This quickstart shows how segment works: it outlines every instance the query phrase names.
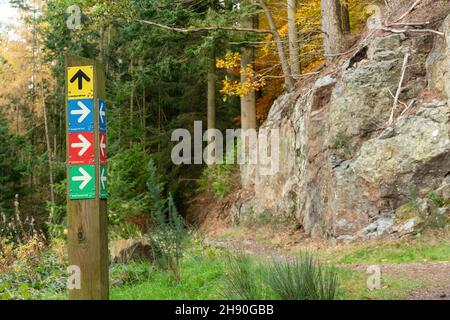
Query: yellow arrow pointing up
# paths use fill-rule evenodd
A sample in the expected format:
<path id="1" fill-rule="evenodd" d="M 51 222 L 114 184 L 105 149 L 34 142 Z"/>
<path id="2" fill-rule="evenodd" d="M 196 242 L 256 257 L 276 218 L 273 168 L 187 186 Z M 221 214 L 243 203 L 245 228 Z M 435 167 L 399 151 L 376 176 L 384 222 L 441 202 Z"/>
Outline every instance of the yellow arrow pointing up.
<path id="1" fill-rule="evenodd" d="M 79 66 L 75 67 L 68 67 L 67 74 L 68 98 L 69 100 L 82 99 L 93 99 L 94 87 L 94 70 L 93 66 Z"/>

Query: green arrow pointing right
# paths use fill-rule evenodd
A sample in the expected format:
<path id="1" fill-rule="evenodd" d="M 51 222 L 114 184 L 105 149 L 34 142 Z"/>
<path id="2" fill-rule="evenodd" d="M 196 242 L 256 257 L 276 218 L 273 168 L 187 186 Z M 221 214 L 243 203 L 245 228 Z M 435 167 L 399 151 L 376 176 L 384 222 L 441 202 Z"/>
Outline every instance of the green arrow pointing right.
<path id="1" fill-rule="evenodd" d="M 73 166 L 69 167 L 69 178 L 70 198 L 71 200 L 92 199 L 96 199 L 95 188 L 95 166 Z"/>

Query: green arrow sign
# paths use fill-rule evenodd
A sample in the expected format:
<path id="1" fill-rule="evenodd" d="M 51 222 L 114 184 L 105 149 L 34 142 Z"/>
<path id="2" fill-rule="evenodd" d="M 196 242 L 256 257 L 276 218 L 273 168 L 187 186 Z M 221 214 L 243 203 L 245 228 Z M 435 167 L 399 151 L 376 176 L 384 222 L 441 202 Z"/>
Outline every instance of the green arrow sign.
<path id="1" fill-rule="evenodd" d="M 102 199 L 106 199 L 108 198 L 107 181 L 107 166 L 100 166 L 100 174 L 99 181 L 100 189 L 99 187 L 100 193 L 100 198 Z"/>
<path id="2" fill-rule="evenodd" d="M 69 174 L 70 184 L 69 182 L 70 190 L 70 200 L 91 199 L 96 199 L 95 188 L 95 166 L 88 166 L 73 166 L 69 167 Z"/>

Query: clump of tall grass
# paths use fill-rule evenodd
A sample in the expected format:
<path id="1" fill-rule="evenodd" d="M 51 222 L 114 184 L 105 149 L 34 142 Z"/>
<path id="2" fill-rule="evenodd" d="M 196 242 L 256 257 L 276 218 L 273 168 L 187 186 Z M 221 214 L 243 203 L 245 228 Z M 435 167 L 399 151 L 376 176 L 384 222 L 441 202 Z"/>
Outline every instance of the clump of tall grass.
<path id="1" fill-rule="evenodd" d="M 323 265 L 309 253 L 302 253 L 300 256 L 293 259 L 277 260 L 273 260 L 265 269 L 265 280 L 271 289 L 283 300 L 335 300 L 338 290 L 338 279 L 336 267 Z"/>
<path id="2" fill-rule="evenodd" d="M 225 299 L 236 300 L 261 300 L 265 298 L 260 270 L 249 255 L 240 253 L 236 254 L 229 254 L 226 258 L 227 267 L 228 271 L 225 280 L 225 284 L 222 289 L 222 295 Z"/>
<path id="3" fill-rule="evenodd" d="M 227 299 L 250 300 L 270 299 L 272 298 L 286 300 L 333 300 L 337 298 L 339 283 L 337 271 L 335 267 L 321 264 L 311 253 L 302 253 L 300 256 L 292 259 L 273 259 L 269 264 L 265 265 L 254 262 L 249 255 L 241 254 L 231 255 L 228 257 L 227 266 L 228 272 L 226 276 L 225 285 L 222 289 L 222 295 Z"/>

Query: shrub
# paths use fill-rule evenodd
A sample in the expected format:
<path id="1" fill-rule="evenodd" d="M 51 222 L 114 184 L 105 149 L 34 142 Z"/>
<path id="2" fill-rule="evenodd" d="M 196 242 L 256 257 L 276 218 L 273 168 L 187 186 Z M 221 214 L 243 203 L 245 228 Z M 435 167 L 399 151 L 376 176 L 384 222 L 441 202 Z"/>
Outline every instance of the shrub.
<path id="1" fill-rule="evenodd" d="M 171 272 L 176 282 L 180 282 L 181 278 L 181 260 L 183 256 L 183 246 L 188 234 L 182 218 L 178 213 L 171 194 L 169 194 L 169 197 L 167 210 L 162 211 L 152 216 L 152 221 L 155 225 L 155 228 L 149 232 L 148 237 L 149 242 L 151 245 L 153 256 L 158 267 Z"/>
<path id="2" fill-rule="evenodd" d="M 218 164 L 205 168 L 199 181 L 200 187 L 200 192 L 208 192 L 212 194 L 215 198 L 221 198 L 225 196 L 238 186 L 237 172 L 237 168 L 235 165 L 227 164 Z"/>
<path id="3" fill-rule="evenodd" d="M 310 253 L 304 253 L 299 257 L 289 260 L 280 261 L 274 260 L 265 268 L 265 280 L 273 291 L 283 300 L 332 300 L 336 298 L 338 287 L 338 283 L 337 272 L 335 268 L 321 265 Z"/>
<path id="4" fill-rule="evenodd" d="M 35 279 L 32 283 L 32 288 L 38 290 L 45 289 L 45 291 L 53 293 L 60 293 L 65 291 L 67 286 L 67 268 L 68 264 L 66 260 L 67 256 L 65 241 L 58 239 L 54 239 L 50 246 L 40 255 L 37 265 L 34 269 Z"/>
<path id="5" fill-rule="evenodd" d="M 147 188 L 146 184 L 149 178 L 149 173 L 147 165 L 150 160 L 150 156 L 144 151 L 142 145 L 136 144 L 130 148 L 122 151 L 110 159 L 110 164 L 108 172 L 108 187 L 110 194 L 110 199 L 108 203 L 109 215 L 109 226 L 112 235 L 116 237 L 131 238 L 137 236 L 137 230 L 130 225 L 130 219 L 135 218 L 139 219 L 143 212 L 148 212 L 150 209 L 151 202 L 146 200 L 147 192 Z"/>
<path id="6" fill-rule="evenodd" d="M 45 289 L 46 293 L 59 293 L 65 290 L 67 277 L 66 270 L 67 263 L 64 259 L 65 255 L 63 241 L 58 240 L 54 240 L 51 246 L 47 246 L 41 237 L 36 236 L 21 244 L 15 244 L 1 239 L 0 244 L 0 298 L 5 299 L 23 299 L 36 298 L 40 297 L 41 290 Z"/>
<path id="7" fill-rule="evenodd" d="M 163 197 L 164 185 L 162 178 L 158 173 L 153 160 L 150 160 L 148 165 L 149 177 L 147 184 L 148 192 L 146 199 L 150 204 L 150 222 L 152 226 L 147 235 L 147 237 L 152 249 L 152 255 L 155 259 L 155 262 L 160 269 L 167 270 L 171 272 L 176 282 L 181 281 L 181 261 L 183 254 L 183 246 L 188 234 L 183 219 L 179 214 L 172 195 L 170 192 L 167 200 Z"/>
<path id="8" fill-rule="evenodd" d="M 48 234 L 50 238 L 64 238 L 64 231 L 67 227 L 67 222 L 66 201 L 67 183 L 66 179 L 62 180 L 62 181 L 55 183 L 54 188 L 55 193 L 58 199 L 65 199 L 58 201 L 54 204 L 47 202 L 47 210 L 49 213 L 49 217 L 46 223 L 47 229 Z"/>
<path id="9" fill-rule="evenodd" d="M 428 212 L 422 214 L 422 218 L 424 221 L 424 228 L 439 229 L 445 228 L 449 224 L 450 220 L 449 212 L 450 200 L 445 199 L 435 192 L 428 193 L 429 207 Z"/>
<path id="10" fill-rule="evenodd" d="M 240 140 L 228 151 L 227 151 L 224 157 L 224 164 L 214 164 L 204 169 L 199 181 L 200 189 L 199 187 L 200 192 L 207 192 L 218 198 L 222 198 L 234 190 L 239 184 L 239 167 L 233 163 L 238 160 L 238 151 L 240 147 Z"/>
<path id="11" fill-rule="evenodd" d="M 152 275 L 152 269 L 148 263 L 138 262 L 131 261 L 130 263 L 124 264 L 114 265 L 110 270 L 110 275 L 112 286 L 116 287 L 127 286 L 146 281 L 150 280 Z"/>
<path id="12" fill-rule="evenodd" d="M 20 284 L 20 280 L 19 282 L 14 275 L 8 274 L 2 274 L 0 277 L 0 300 L 26 300 L 30 298 L 30 287 L 26 284 Z"/>

